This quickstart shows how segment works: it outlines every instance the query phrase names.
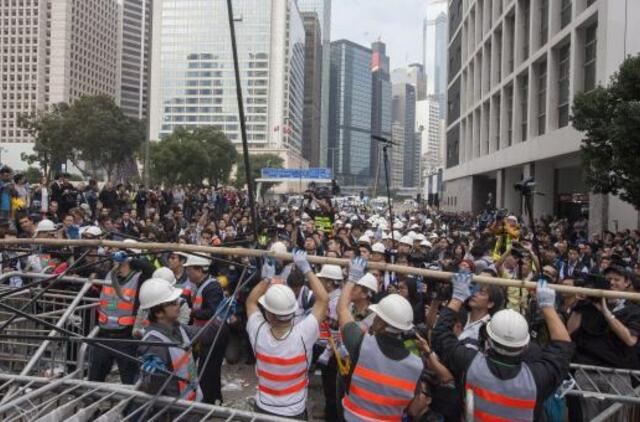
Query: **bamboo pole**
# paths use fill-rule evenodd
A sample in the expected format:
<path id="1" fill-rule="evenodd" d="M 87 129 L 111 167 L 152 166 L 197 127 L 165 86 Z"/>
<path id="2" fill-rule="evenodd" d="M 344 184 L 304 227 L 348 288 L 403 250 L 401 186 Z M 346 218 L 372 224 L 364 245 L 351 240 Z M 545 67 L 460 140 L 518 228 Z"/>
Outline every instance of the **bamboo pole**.
<path id="1" fill-rule="evenodd" d="M 31 238 L 27 239 L 0 239 L 0 247 L 8 245 L 41 245 L 63 247 L 101 247 L 117 249 L 137 249 L 153 251 L 162 250 L 167 251 L 205 253 L 218 255 L 250 257 L 268 256 L 285 261 L 292 261 L 292 254 L 276 254 L 263 250 L 223 247 L 213 247 L 196 245 L 144 242 L 127 242 L 103 240 L 75 240 Z M 604 290 L 557 284 L 552 284 L 551 288 L 560 293 L 573 294 L 611 299 L 620 298 L 640 302 L 640 293 L 621 291 Z M 454 273 L 398 265 L 368 261 L 368 268 L 410 275 L 419 275 L 423 277 L 440 281 L 449 282 Z M 535 289 L 537 283 L 525 281 L 473 275 L 473 281 L 482 284 L 487 284 L 508 287 Z M 345 259 L 314 256 L 310 255 L 307 260 L 315 265 L 332 264 L 342 266 L 348 266 L 349 260 Z"/>

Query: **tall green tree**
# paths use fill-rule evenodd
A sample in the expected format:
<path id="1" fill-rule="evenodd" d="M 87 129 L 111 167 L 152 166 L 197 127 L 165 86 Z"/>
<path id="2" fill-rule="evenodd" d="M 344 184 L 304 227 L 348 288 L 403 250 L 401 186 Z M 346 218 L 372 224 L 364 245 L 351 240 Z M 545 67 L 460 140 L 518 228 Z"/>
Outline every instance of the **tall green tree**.
<path id="1" fill-rule="evenodd" d="M 279 156 L 275 154 L 256 154 L 250 156 L 251 176 L 255 184 L 255 180 L 261 177 L 261 170 L 264 168 L 283 168 L 284 160 Z M 247 185 L 246 174 L 244 163 L 244 160 L 239 160 L 234 185 L 236 188 L 241 189 Z M 260 190 L 259 195 L 263 196 L 266 191 L 280 183 L 263 183 Z"/>
<path id="2" fill-rule="evenodd" d="M 640 167 L 637 154 L 640 150 L 640 56 L 628 57 L 612 77 L 607 87 L 600 86 L 589 92 L 576 95 L 572 110 L 573 115 L 572 119 L 574 128 L 584 133 L 581 150 L 584 162 L 587 184 L 594 192 L 606 194 L 616 194 L 640 210 Z"/>
<path id="3" fill-rule="evenodd" d="M 83 96 L 70 105 L 65 103 L 53 105 L 48 111 L 19 117 L 19 125 L 27 130 L 35 137 L 34 154 L 24 157 L 29 163 L 39 162 L 47 173 L 59 169 L 62 164 L 68 161 L 72 163 L 86 175 L 95 175 L 96 170 L 103 169 L 110 180 L 117 165 L 135 156 L 145 139 L 145 129 L 141 121 L 126 116 L 113 99 L 107 96 Z M 82 164 L 87 163 L 93 170 L 93 174 Z"/>
<path id="4" fill-rule="evenodd" d="M 152 172 L 155 180 L 171 184 L 190 184 L 199 185 L 206 181 L 215 187 L 228 182 L 230 173 L 238 155 L 233 145 L 222 132 L 212 127 L 205 127 L 192 130 L 181 128 L 176 129 L 173 133 L 159 142 L 153 144 L 151 148 L 151 158 Z"/>

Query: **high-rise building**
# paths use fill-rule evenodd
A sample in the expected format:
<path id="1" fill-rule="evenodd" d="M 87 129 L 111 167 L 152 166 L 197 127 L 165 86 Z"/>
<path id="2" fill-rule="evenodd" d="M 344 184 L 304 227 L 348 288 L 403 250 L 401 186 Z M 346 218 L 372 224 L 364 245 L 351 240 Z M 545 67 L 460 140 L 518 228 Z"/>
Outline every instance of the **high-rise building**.
<path id="1" fill-rule="evenodd" d="M 49 105 L 61 102 L 71 102 L 83 95 L 105 94 L 119 100 L 120 39 L 121 3 L 117 0 L 22 0 L 0 2 L 0 20 L 2 24 L 2 49 L 0 53 L 0 68 L 2 75 L 2 97 L 0 105 L 0 145 L 3 161 L 19 169 L 26 167 L 28 163 L 20 158 L 22 153 L 30 153 L 33 149 L 33 140 L 27 132 L 17 126 L 17 122 L 20 115 L 46 110 Z"/>
<path id="2" fill-rule="evenodd" d="M 410 84 L 414 86 L 416 90 L 416 100 L 419 101 L 425 100 L 427 97 L 426 82 L 426 76 L 423 65 L 418 63 L 413 63 L 408 65 L 407 73 Z"/>
<path id="3" fill-rule="evenodd" d="M 450 2 L 450 16 L 448 112 L 446 148 L 445 190 L 441 206 L 459 211 L 482 211 L 490 194 L 498 208 L 507 208 L 516 214 L 523 212 L 520 193 L 513 186 L 524 177 L 535 177 L 537 194 L 533 198 L 533 214 L 535 218 L 552 215 L 574 218 L 588 214 L 590 234 L 600 233 L 608 228 L 619 230 L 638 227 L 638 212 L 615 196 L 592 194 L 583 181 L 583 164 L 580 148 L 583 135 L 570 126 L 569 111 L 576 93 L 593 90 L 600 83 L 606 83 L 625 58 L 640 52 L 640 27 L 630 23 L 640 21 L 640 3 L 611 0 L 570 1 L 524 0 L 508 2 L 493 2 L 493 8 L 487 9 L 491 2 L 454 0 Z"/>
<path id="4" fill-rule="evenodd" d="M 304 12 L 302 15 L 306 35 L 305 48 L 305 63 L 304 106 L 303 129 L 303 157 L 308 160 L 311 167 L 316 167 L 320 166 L 321 148 L 320 140 L 321 128 L 321 118 L 322 106 L 321 101 L 323 68 L 322 70 L 322 46 L 320 22 L 317 13 L 313 12 Z"/>
<path id="5" fill-rule="evenodd" d="M 323 167 L 327 165 L 326 157 L 328 157 L 329 109 L 331 56 L 330 52 L 331 40 L 331 10 L 332 0 L 297 0 L 299 8 L 301 12 L 313 12 L 317 14 L 321 26 L 322 48 L 322 76 L 321 91 L 320 146 L 320 159 L 319 164 Z"/>
<path id="6" fill-rule="evenodd" d="M 419 169 L 420 151 L 420 140 L 416 135 L 416 91 L 413 85 L 406 83 L 398 83 L 394 82 L 392 86 L 392 122 L 403 127 L 404 131 L 403 153 L 404 157 L 402 187 L 411 188 L 418 186 L 420 175 Z"/>
<path id="7" fill-rule="evenodd" d="M 331 75 L 329 156 L 328 161 L 339 184 L 346 190 L 354 189 L 358 190 L 368 187 L 371 181 L 370 157 L 371 151 L 372 76 L 371 67 L 372 50 L 347 40 L 339 40 L 331 43 Z"/>
<path id="8" fill-rule="evenodd" d="M 390 79 L 390 60 L 386 53 L 386 45 L 382 42 L 378 41 L 373 43 L 371 48 L 372 50 L 371 69 L 372 75 L 372 96 L 371 129 L 372 135 L 380 136 L 387 139 L 391 140 L 391 103 L 392 91 Z M 373 186 L 375 194 L 382 191 L 386 191 L 386 187 L 382 188 L 385 182 L 384 175 L 384 165 L 382 151 L 382 146 L 379 142 L 374 140 L 371 144 L 371 151 L 370 166 Z"/>
<path id="9" fill-rule="evenodd" d="M 394 121 L 392 124 L 392 138 L 393 146 L 390 150 L 390 166 L 389 171 L 391 190 L 397 190 L 404 187 L 404 177 L 405 155 L 405 141 L 406 133 L 404 124 L 400 121 Z"/>
<path id="10" fill-rule="evenodd" d="M 120 105 L 126 115 L 142 120 L 146 120 L 148 116 L 148 93 L 150 74 L 151 28 L 152 0 L 122 0 L 123 13 L 122 24 L 121 72 L 120 93 Z"/>
<path id="11" fill-rule="evenodd" d="M 436 96 L 440 104 L 440 118 L 445 118 L 446 108 L 447 76 L 447 55 L 448 35 L 447 0 L 428 0 L 426 12 L 426 16 L 423 22 L 423 63 L 427 81 L 427 95 Z"/>
<path id="12" fill-rule="evenodd" d="M 168 135 L 177 127 L 215 126 L 222 130 L 238 147 L 241 142 L 234 69 L 226 2 L 206 0 L 159 0 L 154 3 L 150 121 L 150 137 L 156 140 Z M 240 0 L 233 3 L 236 20 L 235 24 L 249 148 L 251 153 L 272 153 L 280 155 L 288 168 L 307 167 L 307 162 L 302 157 L 302 145 L 304 90 L 305 33 L 303 23 L 295 0 Z"/>
<path id="13" fill-rule="evenodd" d="M 421 138 L 422 166 L 423 177 L 433 173 L 443 166 L 442 156 L 444 136 L 444 121 L 439 118 L 439 103 L 433 96 L 416 103 L 416 125 Z"/>

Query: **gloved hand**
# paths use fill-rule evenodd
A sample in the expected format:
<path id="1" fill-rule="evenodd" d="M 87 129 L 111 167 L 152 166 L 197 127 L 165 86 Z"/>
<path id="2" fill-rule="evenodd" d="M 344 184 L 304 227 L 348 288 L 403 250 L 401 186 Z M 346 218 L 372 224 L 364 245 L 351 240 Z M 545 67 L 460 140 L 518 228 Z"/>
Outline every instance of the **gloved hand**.
<path id="1" fill-rule="evenodd" d="M 472 279 L 472 274 L 467 271 L 460 271 L 452 276 L 452 282 L 453 288 L 452 299 L 456 299 L 462 302 L 466 301 L 471 295 L 470 287 Z"/>
<path id="2" fill-rule="evenodd" d="M 348 275 L 348 280 L 354 282 L 354 283 L 360 280 L 364 276 L 367 265 L 367 260 L 360 257 L 354 257 L 351 261 L 349 266 Z"/>
<path id="3" fill-rule="evenodd" d="M 143 362 L 141 367 L 143 371 L 149 374 L 155 374 L 160 371 L 167 370 L 167 368 L 163 360 L 156 355 L 150 354 L 146 354 L 142 356 Z"/>
<path id="4" fill-rule="evenodd" d="M 537 284 L 536 291 L 536 297 L 538 305 L 540 309 L 547 307 L 554 307 L 556 299 L 556 291 L 549 287 L 548 282 L 544 279 L 540 279 Z"/>
<path id="5" fill-rule="evenodd" d="M 264 257 L 264 262 L 261 269 L 261 273 L 262 279 L 270 279 L 274 277 L 276 272 L 275 263 L 272 258 L 268 257 Z"/>
<path id="6" fill-rule="evenodd" d="M 296 249 L 293 253 L 293 260 L 296 266 L 303 274 L 307 274 L 307 273 L 312 271 L 309 263 L 307 259 L 307 253 L 302 250 Z"/>
<path id="7" fill-rule="evenodd" d="M 111 253 L 111 259 L 116 262 L 119 263 L 125 262 L 128 258 L 128 254 L 126 252 L 122 251 L 119 251 Z"/>

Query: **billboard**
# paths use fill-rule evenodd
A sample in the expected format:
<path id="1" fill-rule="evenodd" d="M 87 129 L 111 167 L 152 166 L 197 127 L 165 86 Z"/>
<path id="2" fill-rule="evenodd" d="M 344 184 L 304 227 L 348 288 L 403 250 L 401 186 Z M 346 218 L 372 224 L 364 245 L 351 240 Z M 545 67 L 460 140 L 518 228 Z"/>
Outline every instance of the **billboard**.
<path id="1" fill-rule="evenodd" d="M 290 179 L 294 180 L 303 179 L 332 179 L 331 169 L 327 168 L 318 168 L 296 169 L 266 168 L 261 169 L 261 177 L 264 179 Z"/>

